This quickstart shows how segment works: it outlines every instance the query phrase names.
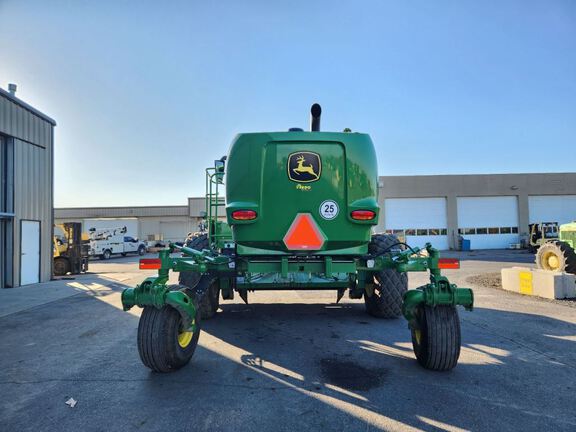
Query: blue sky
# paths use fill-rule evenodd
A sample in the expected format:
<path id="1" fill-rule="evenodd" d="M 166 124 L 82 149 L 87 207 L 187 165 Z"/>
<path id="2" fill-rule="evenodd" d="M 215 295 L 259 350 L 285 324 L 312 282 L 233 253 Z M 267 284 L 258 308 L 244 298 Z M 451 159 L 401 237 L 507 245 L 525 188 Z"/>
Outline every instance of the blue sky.
<path id="1" fill-rule="evenodd" d="M 294 126 L 307 127 L 309 107 L 314 101 L 323 104 L 323 130 L 340 130 L 346 127 L 371 134 L 376 145 L 380 175 L 535 172 L 573 172 L 576 164 L 576 2 L 571 0 L 445 1 L 245 1 L 193 2 L 0 0 L 0 86 L 18 83 L 18 96 L 57 120 L 55 160 L 56 206 L 143 205 L 186 204 L 186 197 L 204 194 L 204 167 L 227 152 L 231 139 L 239 132 L 287 129 Z"/>

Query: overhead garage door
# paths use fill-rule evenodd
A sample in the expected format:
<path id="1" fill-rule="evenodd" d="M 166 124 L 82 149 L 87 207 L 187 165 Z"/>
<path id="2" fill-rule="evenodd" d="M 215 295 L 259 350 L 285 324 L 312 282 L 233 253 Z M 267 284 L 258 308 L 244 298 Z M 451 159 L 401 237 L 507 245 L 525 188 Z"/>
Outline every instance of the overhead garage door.
<path id="1" fill-rule="evenodd" d="M 185 240 L 187 235 L 189 231 L 189 227 L 187 222 L 175 221 L 170 222 L 160 222 L 160 229 L 162 237 L 164 241 L 181 242 Z"/>
<path id="2" fill-rule="evenodd" d="M 500 197 L 457 197 L 457 203 L 459 234 L 464 238 L 471 240 L 471 249 L 500 249 L 507 248 L 512 244 L 519 243 L 518 224 L 518 206 L 517 197 Z"/>
<path id="3" fill-rule="evenodd" d="M 557 222 L 560 224 L 567 223 L 576 220 L 576 195 L 562 195 L 560 196 L 529 196 L 529 223 L 548 222 Z"/>
<path id="4" fill-rule="evenodd" d="M 427 241 L 438 249 L 443 250 L 449 249 L 447 231 L 446 202 L 446 198 L 389 198 L 384 200 L 385 224 L 386 232 L 395 234 L 404 237 L 407 243 L 412 246 L 423 247 Z"/>

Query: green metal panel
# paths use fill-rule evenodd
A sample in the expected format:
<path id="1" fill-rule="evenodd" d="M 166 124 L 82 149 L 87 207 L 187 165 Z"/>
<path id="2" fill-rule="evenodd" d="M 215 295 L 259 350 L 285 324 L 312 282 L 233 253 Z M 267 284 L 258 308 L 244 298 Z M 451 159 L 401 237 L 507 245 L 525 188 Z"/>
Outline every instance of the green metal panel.
<path id="1" fill-rule="evenodd" d="M 576 249 L 576 222 L 569 223 L 560 225 L 559 240 L 567 243 L 574 249 Z"/>
<path id="2" fill-rule="evenodd" d="M 355 221 L 349 215 L 354 209 L 371 210 L 378 214 L 377 191 L 377 168 L 374 147 L 369 136 L 365 134 L 314 132 L 245 133 L 237 136 L 229 153 L 226 178 L 227 214 L 239 254 L 269 254 L 273 251 L 277 253 L 295 254 L 286 248 L 283 239 L 297 213 L 310 213 L 327 239 L 320 250 L 331 255 L 346 254 L 361 254 L 366 252 L 372 226 L 377 224 L 378 217 L 370 221 Z M 320 157 L 320 166 L 314 166 L 314 174 L 295 172 L 289 164 L 290 157 L 298 159 L 302 153 L 307 156 L 303 170 L 311 170 L 313 153 Z M 337 203 L 339 213 L 331 221 L 321 217 L 320 206 L 327 199 Z M 254 221 L 236 221 L 231 218 L 231 212 L 240 209 L 253 209 L 259 214 Z M 304 255 L 310 252 L 297 252 Z"/>

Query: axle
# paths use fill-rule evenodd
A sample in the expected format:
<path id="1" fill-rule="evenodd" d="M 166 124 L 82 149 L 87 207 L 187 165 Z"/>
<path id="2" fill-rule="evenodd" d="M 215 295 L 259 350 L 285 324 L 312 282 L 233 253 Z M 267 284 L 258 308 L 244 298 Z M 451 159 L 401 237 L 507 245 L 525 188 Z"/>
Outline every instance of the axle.
<path id="1" fill-rule="evenodd" d="M 121 296 L 125 311 L 136 305 L 141 307 L 149 305 L 160 308 L 167 304 L 176 308 L 189 323 L 193 322 L 195 310 L 186 292 L 168 291 L 166 287 L 170 270 L 177 272 L 211 273 L 220 279 L 222 288 L 229 290 L 225 298 L 232 298 L 232 286 L 241 293 L 250 290 L 267 289 L 350 289 L 350 297 L 361 298 L 364 292 L 372 289 L 370 278 L 373 273 L 392 268 L 400 273 L 430 271 L 430 282 L 414 290 L 410 290 L 404 294 L 402 313 L 411 325 L 415 320 L 415 311 L 419 306 L 460 305 L 471 311 L 473 307 L 473 291 L 468 288 L 459 288 L 441 274 L 441 268 L 453 266 L 453 262 L 442 261 L 437 250 L 426 244 L 426 255 L 421 255 L 421 250 L 416 248 L 400 251 L 388 252 L 379 256 L 366 256 L 359 258 L 314 257 L 309 259 L 285 256 L 263 260 L 250 257 L 236 257 L 215 253 L 209 250 L 202 251 L 170 244 L 168 248 L 160 251 L 158 259 L 143 259 L 140 263 L 140 269 L 158 269 L 158 276 L 149 278 L 135 288 L 126 289 Z M 179 251 L 184 256 L 172 257 L 173 251 Z"/>

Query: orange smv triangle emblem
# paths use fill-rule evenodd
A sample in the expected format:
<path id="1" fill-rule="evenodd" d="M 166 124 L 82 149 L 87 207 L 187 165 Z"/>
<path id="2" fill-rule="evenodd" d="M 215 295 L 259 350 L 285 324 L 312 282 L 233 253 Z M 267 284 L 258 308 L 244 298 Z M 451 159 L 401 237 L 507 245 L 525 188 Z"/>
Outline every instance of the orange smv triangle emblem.
<path id="1" fill-rule="evenodd" d="M 288 250 L 318 250 L 322 248 L 325 238 L 323 234 L 310 213 L 298 213 L 290 227 L 283 240 Z"/>

